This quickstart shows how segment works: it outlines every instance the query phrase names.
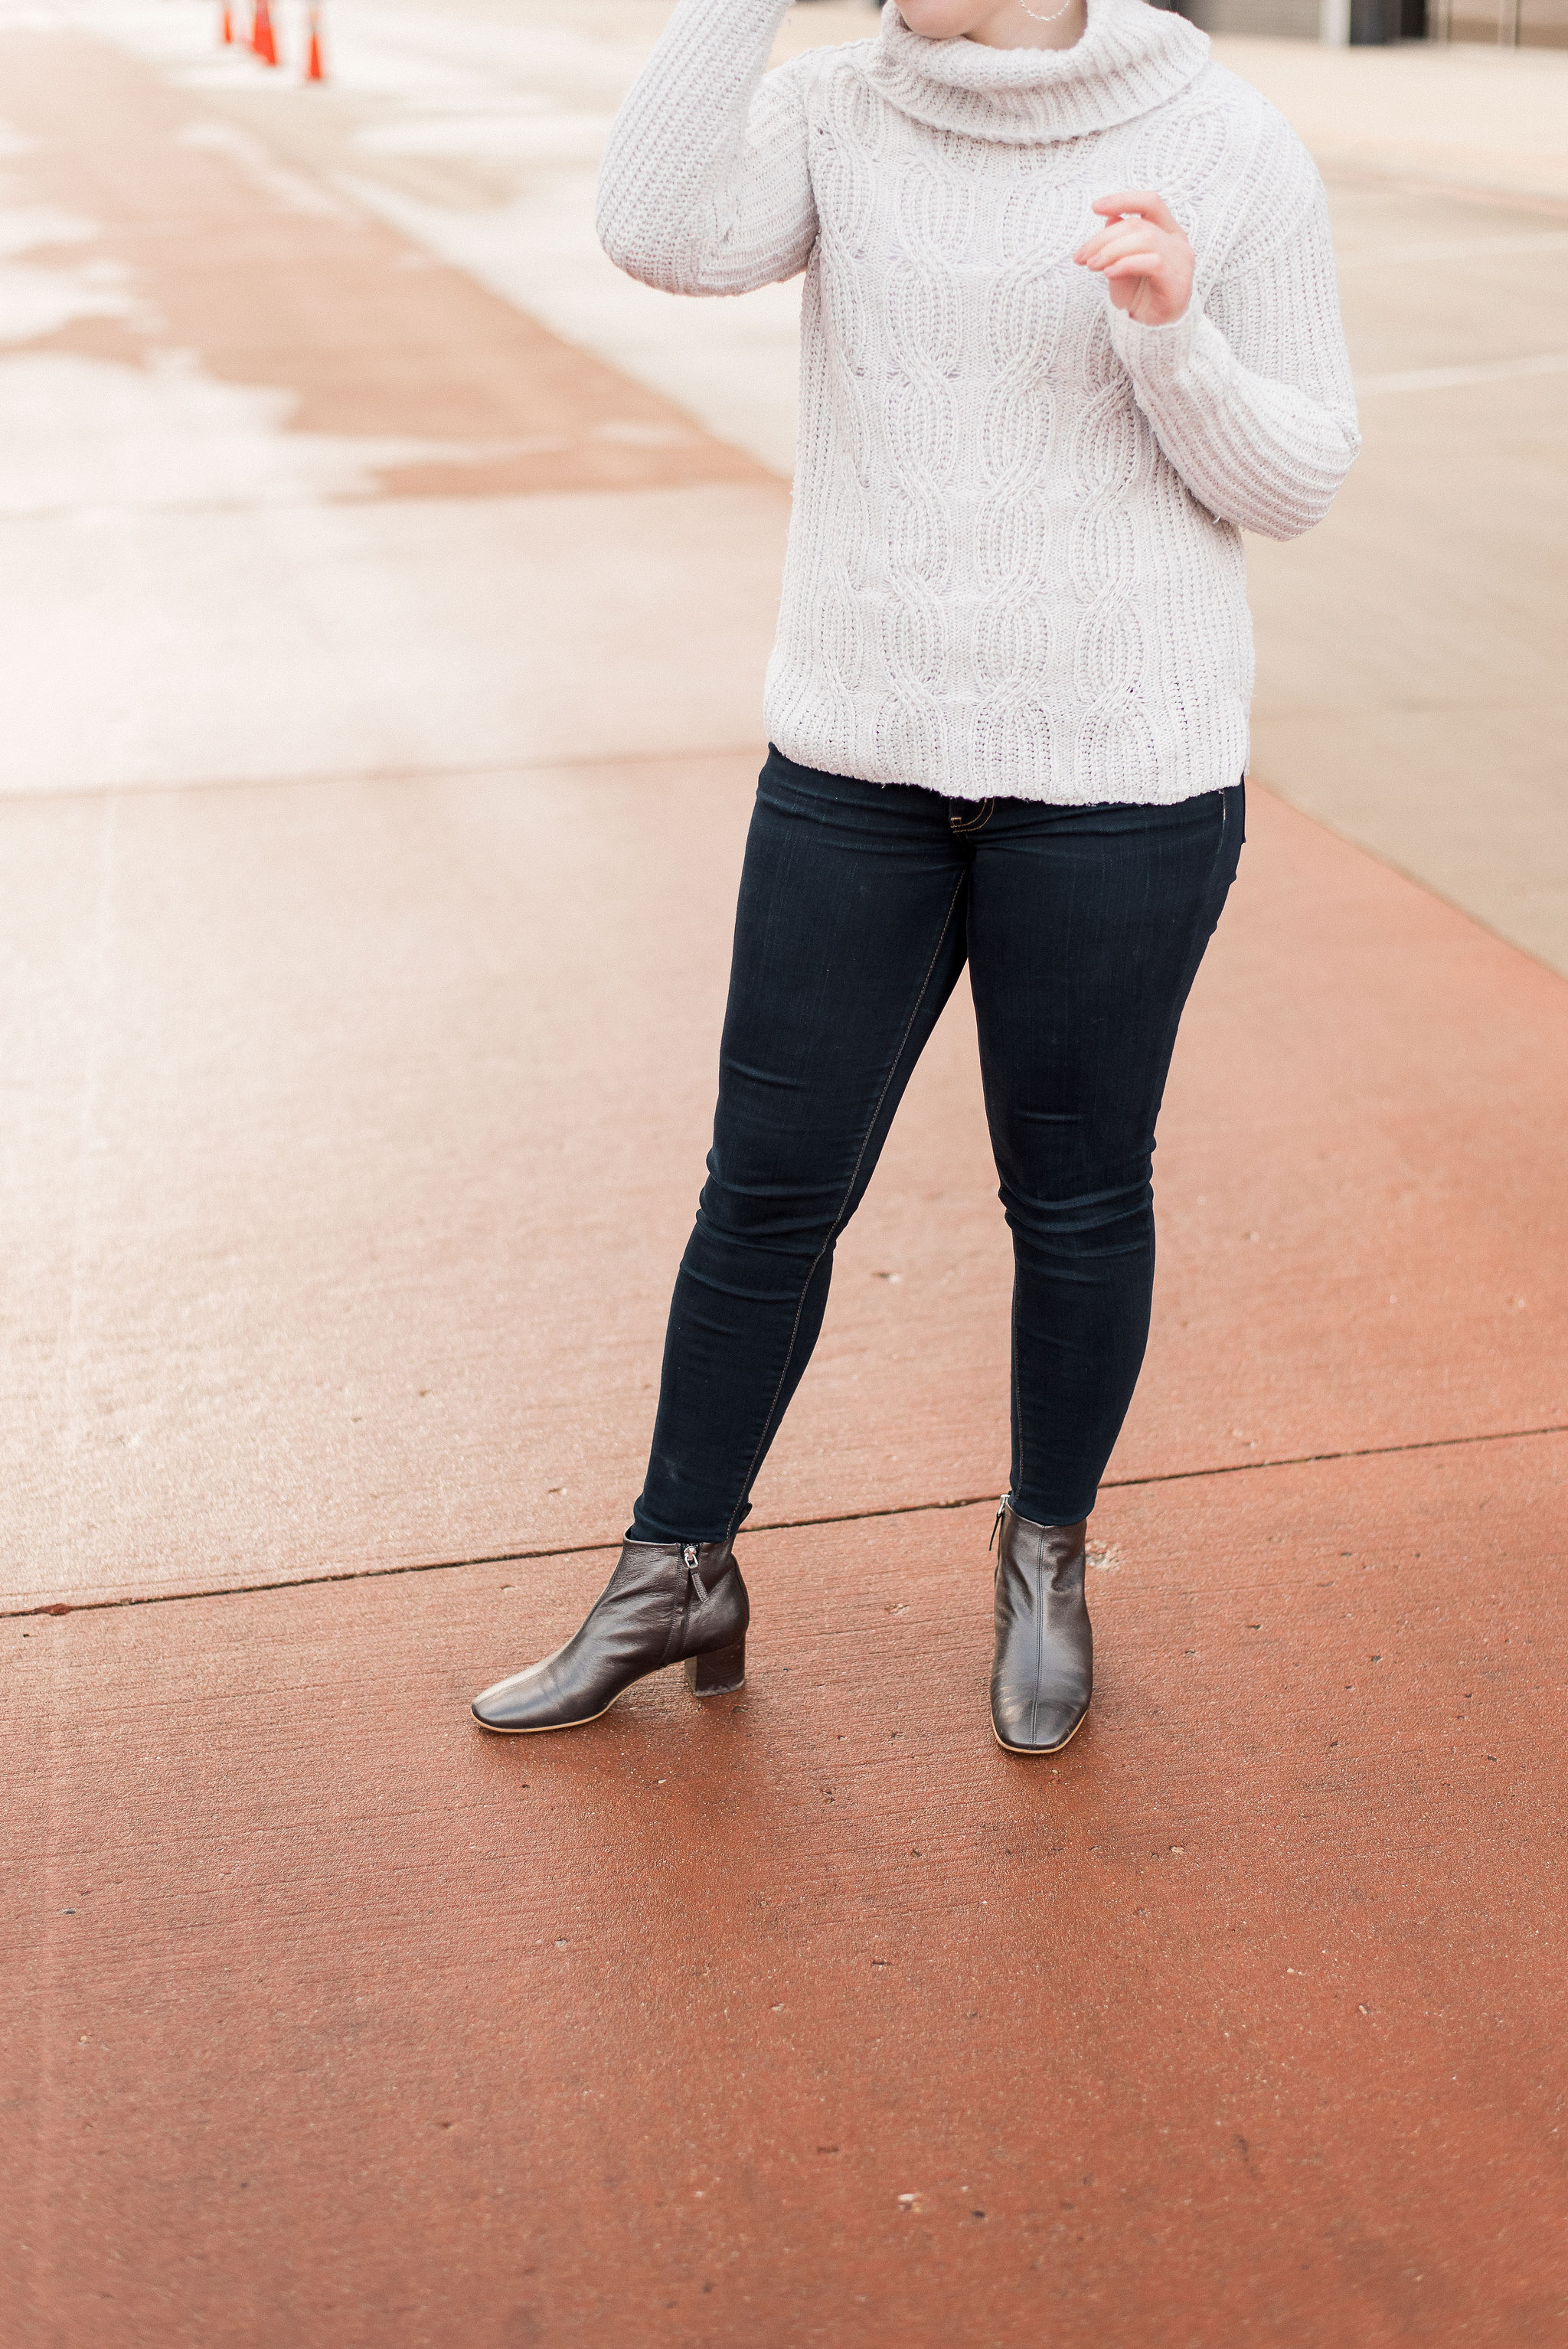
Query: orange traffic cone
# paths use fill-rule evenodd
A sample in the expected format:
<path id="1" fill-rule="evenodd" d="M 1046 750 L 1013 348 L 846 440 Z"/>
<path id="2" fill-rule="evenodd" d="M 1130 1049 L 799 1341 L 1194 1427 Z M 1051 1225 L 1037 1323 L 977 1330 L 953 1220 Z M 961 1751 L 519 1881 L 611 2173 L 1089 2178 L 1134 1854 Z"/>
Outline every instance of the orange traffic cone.
<path id="1" fill-rule="evenodd" d="M 270 9 L 269 0 L 254 0 L 254 8 L 251 46 L 255 55 L 269 66 L 277 66 L 278 57 Z"/>
<path id="2" fill-rule="evenodd" d="M 226 1 L 222 9 L 220 39 L 222 45 L 232 45 L 233 40 L 233 30 L 232 11 Z"/>
<path id="3" fill-rule="evenodd" d="M 308 14 L 309 38 L 307 60 L 304 76 L 306 82 L 324 82 L 325 78 L 321 48 L 318 5 L 312 0 Z"/>

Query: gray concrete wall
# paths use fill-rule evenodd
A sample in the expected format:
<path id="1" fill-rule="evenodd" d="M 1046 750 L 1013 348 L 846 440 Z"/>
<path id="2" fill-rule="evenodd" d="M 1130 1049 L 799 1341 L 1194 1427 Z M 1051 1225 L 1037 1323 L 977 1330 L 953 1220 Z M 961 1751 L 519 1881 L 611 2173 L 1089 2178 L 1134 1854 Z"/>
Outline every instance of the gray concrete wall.
<path id="1" fill-rule="evenodd" d="M 1190 0 L 1182 12 L 1202 29 L 1213 35 L 1284 37 L 1316 40 L 1320 26 L 1319 0 Z"/>
<path id="2" fill-rule="evenodd" d="M 1568 0 L 1428 0 L 1428 16 L 1434 38 L 1502 47 L 1568 47 Z M 1181 11 L 1204 30 L 1217 36 L 1317 40 L 1320 36 L 1320 0 L 1185 0 Z"/>

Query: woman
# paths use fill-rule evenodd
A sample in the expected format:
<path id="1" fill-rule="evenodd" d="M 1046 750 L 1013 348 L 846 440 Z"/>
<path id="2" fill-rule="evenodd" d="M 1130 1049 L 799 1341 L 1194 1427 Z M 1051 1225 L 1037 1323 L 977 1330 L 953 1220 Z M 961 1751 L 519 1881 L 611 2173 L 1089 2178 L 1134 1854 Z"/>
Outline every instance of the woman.
<path id="1" fill-rule="evenodd" d="M 502 1733 L 562 1729 L 598 1716 L 637 1677 L 681 1660 L 699 1693 L 740 1686 L 748 1606 L 732 1542 L 822 1322 L 835 1242 L 863 1195 L 912 1068 L 967 961 L 989 1123 L 1015 1252 L 1011 1486 L 999 1509 L 992 1726 L 1010 1753 L 1056 1754 L 1081 1723 L 1091 1694 L 1091 1636 L 1084 1593 L 1086 1525 L 1145 1352 L 1155 1254 L 1150 1154 L 1179 1017 L 1237 867 L 1253 667 L 1241 530 L 1289 538 L 1323 517 L 1358 447 L 1322 185 L 1299 140 L 1258 93 L 1211 63 L 1202 34 L 1140 0 L 900 0 L 873 39 L 763 71 L 785 0 L 683 0 L 616 121 L 601 179 L 601 237 L 621 268 L 676 294 L 733 295 L 804 272 L 799 452 L 780 621 L 765 695 L 769 740 L 742 877 L 709 1177 L 675 1288 L 651 1460 L 619 1565 L 581 1630 L 557 1653 L 480 1696 L 475 1718 Z"/>

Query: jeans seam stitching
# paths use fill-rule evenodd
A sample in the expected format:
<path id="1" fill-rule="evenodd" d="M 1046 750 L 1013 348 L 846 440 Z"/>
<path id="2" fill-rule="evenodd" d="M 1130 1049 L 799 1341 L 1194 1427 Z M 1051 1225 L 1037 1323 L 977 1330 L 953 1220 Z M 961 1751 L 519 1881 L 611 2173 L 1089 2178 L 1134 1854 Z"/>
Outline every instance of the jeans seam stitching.
<path id="1" fill-rule="evenodd" d="M 1222 864 L 1229 836 L 1230 799 L 1233 790 L 1239 788 L 1244 791 L 1245 777 L 1240 786 L 1226 787 L 1215 794 L 1219 802 L 1219 832 L 1203 892 L 1204 906 L 1212 902 L 1216 877 Z M 1174 1049 L 1174 1041 L 1191 989 L 1223 910 L 1223 900 L 1208 930 L 1203 934 L 1187 986 L 1187 992 L 1182 996 L 1169 1033 L 1168 1069 L 1170 1054 Z M 1023 1417 L 1021 1411 L 1018 1414 L 1018 1456 L 1019 1473 L 1013 1496 L 1016 1506 L 1018 1495 L 1026 1484 Z M 1016 1272 L 1015 1268 L 1014 1309 L 1011 1334 L 1015 1385 L 1013 1393 L 1016 1394 L 1017 1330 L 1016 1304 Z M 1098 1501 L 1098 1480 L 1095 1495 L 1090 1504 L 1090 1516 Z"/>
<path id="2" fill-rule="evenodd" d="M 1024 1419 L 1020 1400 L 1018 1350 L 1018 1274 L 1015 1257 L 1010 1323 L 1010 1365 L 1012 1386 L 1011 1401 L 1013 1416 L 1016 1423 L 1016 1474 L 1009 1477 L 1014 1493 L 1026 1489 L 1027 1481 Z"/>
<path id="3" fill-rule="evenodd" d="M 954 890 L 939 934 L 887 1073 L 870 1116 L 844 1192 L 830 1226 L 829 1234 L 808 1269 L 800 1291 L 780 1373 L 768 1408 L 758 1442 L 745 1475 L 725 1537 L 731 1540 L 751 1479 L 755 1474 L 792 1359 L 804 1302 L 814 1275 L 836 1238 L 840 1220 L 849 1199 L 882 1106 L 902 1059 L 948 930 L 956 904 L 968 878 L 962 872 Z"/>

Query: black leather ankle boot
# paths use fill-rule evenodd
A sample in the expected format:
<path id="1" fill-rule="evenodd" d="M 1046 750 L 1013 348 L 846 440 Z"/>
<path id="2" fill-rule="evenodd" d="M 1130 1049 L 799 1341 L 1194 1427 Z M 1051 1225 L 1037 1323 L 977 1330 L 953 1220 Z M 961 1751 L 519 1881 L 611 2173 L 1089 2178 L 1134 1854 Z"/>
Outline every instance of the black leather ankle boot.
<path id="1" fill-rule="evenodd" d="M 582 1725 L 603 1714 L 633 1682 L 667 1666 L 685 1661 L 688 1686 L 702 1696 L 734 1692 L 744 1684 L 748 1598 L 729 1543 L 657 1545 L 627 1541 L 604 1591 L 578 1631 L 551 1656 L 483 1692 L 472 1703 L 473 1717 L 483 1728 L 505 1734 L 532 1733 Z"/>
<path id="2" fill-rule="evenodd" d="M 1092 1685 L 1092 1636 L 1084 1589 L 1087 1520 L 1064 1527 L 1044 1526 L 1016 1516 L 1006 1496 L 998 1512 L 999 1544 L 995 1588 L 995 1648 L 990 1692 L 993 1729 L 999 1745 L 1016 1754 L 1048 1754 L 1060 1751 L 1080 1726 L 1088 1707 Z"/>

